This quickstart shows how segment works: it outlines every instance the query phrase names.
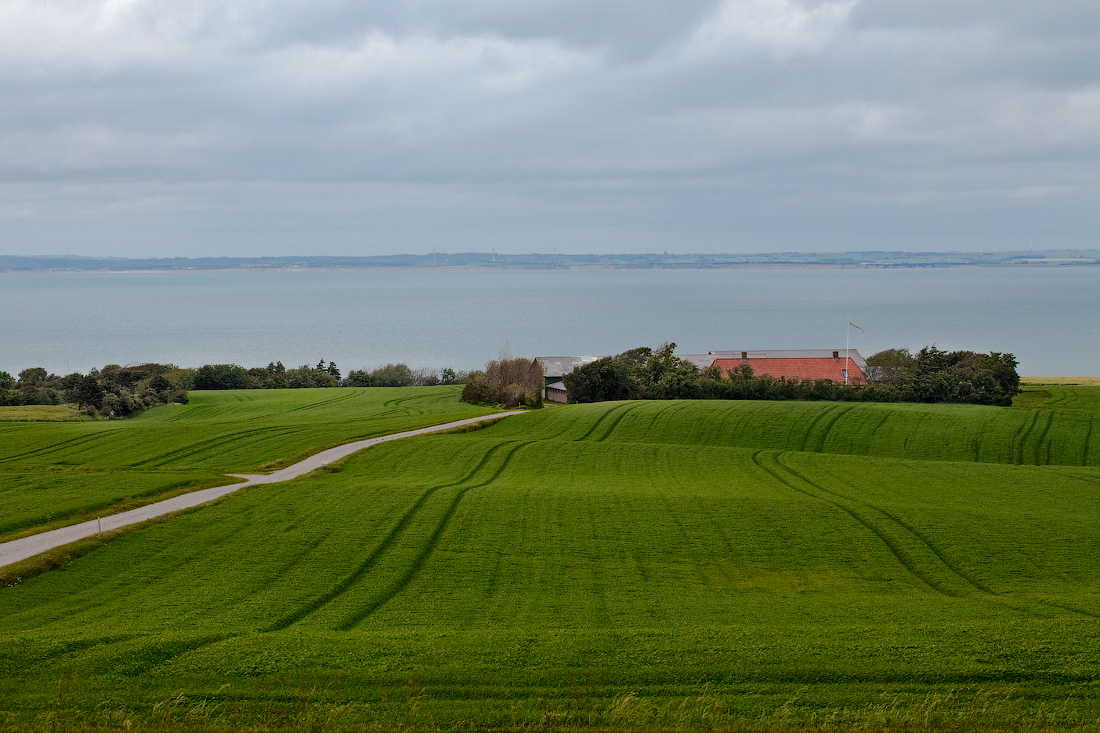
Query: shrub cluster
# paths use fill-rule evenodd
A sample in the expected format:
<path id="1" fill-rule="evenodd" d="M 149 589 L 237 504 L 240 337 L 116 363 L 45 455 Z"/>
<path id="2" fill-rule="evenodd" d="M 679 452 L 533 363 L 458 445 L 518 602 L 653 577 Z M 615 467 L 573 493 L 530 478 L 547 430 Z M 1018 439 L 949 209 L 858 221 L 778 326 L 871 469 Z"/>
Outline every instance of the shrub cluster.
<path id="1" fill-rule="evenodd" d="M 1019 389 L 1019 379 L 1013 354 L 979 354 L 968 351 L 946 352 L 927 346 L 914 357 L 905 349 L 891 349 L 868 358 L 868 384 L 845 384 L 827 379 L 776 378 L 768 375 L 754 375 L 751 365 L 743 364 L 724 375 L 718 366 L 701 370 L 692 363 L 682 361 L 674 355 L 675 344 L 664 344 L 656 350 L 646 347 L 638 348 L 579 367 L 563 377 L 571 403 L 629 399 L 734 399 L 902 402 L 945 402 L 1008 406 Z"/>
<path id="2" fill-rule="evenodd" d="M 1019 392 L 1020 378 L 1016 370 L 1018 363 L 1013 354 L 994 352 L 983 354 L 967 351 L 946 352 L 931 346 L 922 349 L 914 356 L 906 349 L 891 349 L 880 352 L 867 359 L 869 382 L 884 388 L 888 387 L 897 391 L 902 401 L 921 402 L 949 402 L 1008 406 Z"/>
<path id="3" fill-rule="evenodd" d="M 0 371 L 0 405 L 55 405 L 69 403 L 88 414 L 114 418 L 128 417 L 156 405 L 187 402 L 187 386 L 191 376 L 174 365 L 144 364 L 135 366 L 106 365 L 101 369 L 92 369 L 87 374 L 73 373 L 63 377 L 48 373 L 44 368 L 34 367 L 21 371 L 17 380 L 6 372 Z"/>
<path id="4" fill-rule="evenodd" d="M 542 391 L 545 380 L 542 370 L 530 360 L 523 358 L 503 358 L 499 360 L 489 362 L 484 372 L 477 372 L 470 374 L 460 399 L 475 404 L 489 404 L 516 407 L 542 408 Z"/>
<path id="5" fill-rule="evenodd" d="M 388 364 L 370 371 L 362 370 L 352 370 L 343 382 L 344 386 L 383 387 L 427 386 L 457 384 L 466 382 L 467 374 L 458 372 L 450 368 L 445 368 L 438 373 L 431 369 L 412 369 L 404 363 Z"/>

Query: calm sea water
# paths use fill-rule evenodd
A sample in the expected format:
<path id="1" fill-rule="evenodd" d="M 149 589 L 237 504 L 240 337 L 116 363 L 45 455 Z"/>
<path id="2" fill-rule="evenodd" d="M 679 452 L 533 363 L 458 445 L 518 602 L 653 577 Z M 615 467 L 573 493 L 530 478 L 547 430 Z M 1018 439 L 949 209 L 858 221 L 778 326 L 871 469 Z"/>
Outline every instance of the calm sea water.
<path id="1" fill-rule="evenodd" d="M 1100 375 L 1100 268 L 963 268 L 957 269 L 889 270 L 538 271 L 319 271 L 123 273 L 0 273 L 0 369 L 14 373 L 29 366 L 41 366 L 60 374 L 116 363 L 169 362 L 184 366 L 231 362 L 252 367 L 281 359 L 288 367 L 334 360 L 343 371 L 401 361 L 415 367 L 479 368 L 505 350 L 515 355 L 602 355 L 672 340 L 683 354 L 718 349 L 843 348 L 849 321 L 865 330 L 851 330 L 851 345 L 865 355 L 890 347 L 961 349 L 1012 352 L 1025 375 Z"/>

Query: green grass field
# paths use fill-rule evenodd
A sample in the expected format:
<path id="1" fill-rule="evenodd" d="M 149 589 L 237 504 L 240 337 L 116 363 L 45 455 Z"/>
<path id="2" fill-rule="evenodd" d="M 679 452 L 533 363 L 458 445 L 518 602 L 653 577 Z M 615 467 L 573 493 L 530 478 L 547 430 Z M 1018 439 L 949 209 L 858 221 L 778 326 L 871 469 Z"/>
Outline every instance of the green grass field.
<path id="1" fill-rule="evenodd" d="M 0 421 L 0 541 L 134 507 L 181 492 L 226 483 L 220 474 L 250 472 L 279 468 L 332 445 L 493 412 L 457 401 L 460 387 L 409 388 L 262 390 L 191 393 L 190 404 L 165 406 L 125 421 L 31 422 Z M 28 408 L 0 408 L 18 414 Z"/>
<path id="2" fill-rule="evenodd" d="M 1082 410 L 1094 412 L 1100 410 L 1100 378 L 1089 377 L 1085 378 L 1037 378 L 1025 380 L 1022 385 L 1022 392 L 1014 399 L 1014 405 L 1025 407 L 1037 407 L 1059 410 Z"/>
<path id="3" fill-rule="evenodd" d="M 535 411 L 475 432 L 424 437 L 380 446 L 298 481 L 246 490 L 219 503 L 122 536 L 69 565 L 0 592 L 0 729 L 567 729 L 1100 730 L 1100 474 L 1090 442 L 1097 409 L 1059 409 L 1058 386 L 1039 409 L 809 403 L 610 403 Z M 142 449 L 109 450 L 76 442 L 50 455 L 84 462 L 104 450 L 103 465 L 127 466 Z M 235 429 L 230 409 L 211 404 L 228 432 L 280 411 L 260 394 Z M 197 403 L 193 414 L 150 411 L 145 424 L 177 426 L 206 419 Z M 218 466 L 216 449 L 201 447 L 184 464 L 209 471 Z M 226 464 L 246 461 L 247 446 L 228 445 Z M 255 460 L 278 460 L 274 447 Z"/>
<path id="4" fill-rule="evenodd" d="M 72 421 L 87 419 L 72 405 L 29 405 L 27 406 L 0 406 L 0 422 L 16 421 L 20 422 L 37 421 Z"/>

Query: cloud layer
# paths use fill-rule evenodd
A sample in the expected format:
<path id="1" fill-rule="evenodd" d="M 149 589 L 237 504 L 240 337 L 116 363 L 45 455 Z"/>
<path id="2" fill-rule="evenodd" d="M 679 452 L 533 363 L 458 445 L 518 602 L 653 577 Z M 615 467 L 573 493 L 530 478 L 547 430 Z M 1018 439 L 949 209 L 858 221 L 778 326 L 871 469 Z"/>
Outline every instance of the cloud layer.
<path id="1" fill-rule="evenodd" d="M 1090 0 L 921 0 L 684 0 L 678 3 L 394 0 L 372 2 L 259 0 L 10 0 L 0 5 L 0 252 L 141 255 L 369 254 L 411 251 L 727 251 L 878 249 L 994 249 L 1093 246 L 1100 217 L 1100 6 Z"/>

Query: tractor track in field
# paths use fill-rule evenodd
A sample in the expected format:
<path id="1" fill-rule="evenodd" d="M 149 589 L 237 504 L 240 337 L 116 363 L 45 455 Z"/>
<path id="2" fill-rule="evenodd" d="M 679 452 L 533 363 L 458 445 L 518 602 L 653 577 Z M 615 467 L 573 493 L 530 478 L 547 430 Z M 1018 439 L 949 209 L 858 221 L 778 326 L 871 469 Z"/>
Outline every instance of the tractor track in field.
<path id="1" fill-rule="evenodd" d="M 828 436 L 835 425 L 842 417 L 852 410 L 854 406 L 835 405 L 821 411 L 810 424 L 807 428 L 801 449 L 804 453 L 808 451 L 807 447 L 812 437 L 814 445 L 814 452 L 823 453 Z M 824 422 L 823 428 L 819 431 L 817 426 Z"/>
<path id="2" fill-rule="evenodd" d="M 244 481 L 194 491 L 127 511 L 37 534 L 0 544 L 0 568 L 65 545 L 165 515 L 209 503 L 249 486 L 287 481 L 304 475 L 359 451 L 389 441 L 443 431 L 524 413 L 518 410 L 454 421 L 348 443 L 319 452 L 290 466 L 266 475 L 250 474 L 226 474 Z"/>
<path id="3" fill-rule="evenodd" d="M 753 463 L 793 490 L 832 505 L 843 511 L 880 539 L 909 573 L 933 590 L 946 596 L 958 598 L 980 598 L 1031 616 L 1036 615 L 1036 606 L 1059 609 L 1090 618 L 1100 618 L 1096 613 L 1046 599 L 1027 600 L 1007 597 L 990 588 L 958 566 L 918 530 L 886 510 L 827 489 L 782 461 L 783 453 L 772 454 L 771 461 L 778 470 L 768 467 L 761 458 L 762 450 L 752 455 Z M 914 554 L 931 553 L 933 567 L 939 566 L 941 577 L 919 567 Z M 809 488 L 800 488 L 781 474 L 788 474 Z M 876 515 L 886 520 L 880 528 L 868 515 Z"/>
<path id="4" fill-rule="evenodd" d="M 286 411 L 289 412 L 294 412 L 306 410 L 315 410 L 321 407 L 326 407 L 335 403 L 340 402 L 357 397 L 358 393 L 346 393 L 327 399 L 298 406 Z"/>
<path id="5" fill-rule="evenodd" d="M 951 560 L 926 537 L 916 529 L 898 517 L 884 509 L 852 498 L 827 489 L 795 469 L 784 463 L 781 456 L 776 456 L 776 463 L 801 480 L 812 487 L 841 501 L 847 501 L 878 513 L 899 527 L 927 548 L 937 560 L 949 570 L 976 590 L 985 594 L 995 595 L 995 592 L 970 575 Z"/>
<path id="6" fill-rule="evenodd" d="M 4 457 L 4 461 L 12 461 L 45 455 L 54 452 L 63 447 L 71 448 L 77 445 L 81 445 L 85 443 L 96 442 L 111 434 L 107 433 L 96 433 L 94 434 L 80 435 L 29 450 L 16 454 Z"/>
<path id="7" fill-rule="evenodd" d="M 574 439 L 574 442 L 581 442 L 585 441 L 592 436 L 609 417 L 629 408 L 629 402 L 623 405 L 614 407 L 605 411 L 590 427 L 584 434 L 579 437 Z"/>
<path id="8" fill-rule="evenodd" d="M 388 550 L 404 532 L 429 499 L 439 491 L 459 486 L 473 479 L 486 465 L 497 451 L 508 444 L 502 444 L 489 450 L 481 459 L 473 469 L 460 479 L 429 487 L 424 490 L 398 520 L 370 554 L 351 573 L 325 593 L 263 629 L 267 633 L 287 628 L 312 614 L 339 597 L 370 571 Z"/>
<path id="9" fill-rule="evenodd" d="M 443 516 L 437 524 L 434 531 L 404 573 L 385 588 L 380 596 L 342 621 L 334 630 L 345 631 L 353 629 L 406 588 L 438 545 L 441 537 L 461 502 L 470 491 L 487 486 L 501 476 L 518 451 L 534 442 L 527 441 L 512 444 L 498 467 L 486 478 L 475 484 L 464 487 L 456 493 Z M 387 540 L 387 547 L 392 544 L 394 538 L 393 534 Z M 384 551 L 381 547 L 376 553 L 379 558 Z M 367 572 L 370 568 L 365 568 L 359 577 Z M 496 448 L 503 448 L 509 444 L 501 444 Z M 484 467 L 484 461 L 479 468 Z"/>
<path id="10" fill-rule="evenodd" d="M 879 431 L 894 414 L 893 409 L 888 411 L 885 411 L 882 417 L 870 432 L 870 438 L 869 442 L 873 445 L 879 440 Z M 975 460 L 977 459 L 977 455 L 975 452 Z"/>
<path id="11" fill-rule="evenodd" d="M 221 433 L 207 439 L 194 442 L 182 447 L 134 462 L 131 467 L 138 468 L 149 466 L 156 467 L 200 455 L 224 445 L 227 440 L 233 439 L 237 446 L 244 447 L 274 437 L 293 434 L 299 432 L 300 428 L 293 426 L 268 426 Z"/>
<path id="12" fill-rule="evenodd" d="M 780 462 L 779 455 L 770 455 L 768 460 L 761 456 L 767 452 L 762 450 L 752 454 L 752 461 L 761 469 L 792 490 L 811 498 L 824 502 L 840 510 L 880 540 L 904 569 L 928 588 L 948 597 L 961 597 L 961 593 L 934 575 L 919 568 L 911 550 L 905 546 L 904 538 L 900 538 L 886 531 L 865 515 L 867 510 L 883 513 L 876 508 L 840 496 L 813 483 Z M 964 577 L 957 574 L 948 566 L 942 563 L 942 557 L 920 537 L 899 526 L 903 533 L 938 558 L 945 569 L 961 580 L 971 589 L 986 593 Z M 862 506 L 865 512 L 849 506 L 850 502 Z M 798 486 L 794 480 L 804 485 Z"/>
<path id="13" fill-rule="evenodd" d="M 1022 422 L 1014 437 L 1013 443 L 1014 461 L 1016 465 L 1024 465 L 1024 454 L 1028 440 L 1040 417 L 1040 410 L 1034 410 L 1031 420 Z"/>
<path id="14" fill-rule="evenodd" d="M 1094 421 L 1090 421 L 1088 429 L 1084 439 L 1084 447 L 1081 465 L 1086 467 L 1089 466 L 1089 452 L 1092 433 L 1093 433 Z"/>
<path id="15" fill-rule="evenodd" d="M 616 429 L 628 413 L 632 412 L 640 408 L 643 405 L 640 403 L 636 403 L 620 411 L 609 424 L 601 437 L 595 439 L 593 442 L 605 442 L 608 438 Z"/>
<path id="16" fill-rule="evenodd" d="M 1036 460 L 1035 465 L 1049 465 L 1051 461 L 1051 444 L 1048 438 L 1054 419 L 1054 413 L 1049 411 L 1046 417 L 1046 423 L 1036 443 Z M 1045 460 L 1043 460 L 1043 447 L 1045 443 Z"/>

